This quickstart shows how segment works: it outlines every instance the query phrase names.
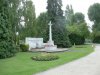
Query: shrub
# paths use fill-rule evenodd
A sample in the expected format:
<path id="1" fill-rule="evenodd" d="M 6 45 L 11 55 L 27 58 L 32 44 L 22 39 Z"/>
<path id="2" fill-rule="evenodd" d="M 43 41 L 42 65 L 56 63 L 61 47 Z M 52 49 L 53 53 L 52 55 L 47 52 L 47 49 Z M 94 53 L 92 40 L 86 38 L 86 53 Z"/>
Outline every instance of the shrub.
<path id="1" fill-rule="evenodd" d="M 27 52 L 29 48 L 29 45 L 24 44 L 20 44 L 20 48 L 22 52 Z"/>
<path id="2" fill-rule="evenodd" d="M 70 40 L 73 45 L 74 45 L 75 42 L 76 45 L 80 45 L 85 43 L 85 38 L 77 34 L 72 33 L 72 34 L 69 35 Z"/>
<path id="3" fill-rule="evenodd" d="M 93 31 L 92 36 L 93 43 L 100 43 L 100 31 Z"/>
<path id="4" fill-rule="evenodd" d="M 16 49 L 16 45 L 15 45 L 13 33 L 11 29 L 12 29 L 12 27 L 9 21 L 8 20 L 7 16 L 3 11 L 2 13 L 2 8 L 5 9 L 3 8 L 5 7 L 0 7 L 1 8 L 0 11 L 1 9 L 0 14 L 0 59 L 7 58 L 15 55 L 15 54 L 17 50 Z"/>
<path id="5" fill-rule="evenodd" d="M 7 47 L 8 48 L 4 47 L 4 44 L 2 44 L 2 47 L 0 49 L 0 59 L 8 58 L 14 56 L 17 51 L 16 49 L 15 51 L 16 47 L 15 49 Z M 1 46 L 1 45 L 0 44 L 0 46 Z"/>
<path id="6" fill-rule="evenodd" d="M 32 57 L 33 60 L 40 61 L 49 61 L 59 59 L 59 56 L 53 54 L 45 53 L 47 54 L 44 53 L 42 54 L 41 54 L 37 56 Z"/>
<path id="7" fill-rule="evenodd" d="M 53 40 L 54 40 L 56 45 L 61 48 L 66 48 L 71 47 L 71 44 L 69 39 L 67 30 L 65 28 L 61 28 L 59 27 L 55 29 L 53 26 Z"/>
<path id="8" fill-rule="evenodd" d="M 97 37 L 93 38 L 93 43 L 100 43 L 100 36 L 95 36 Z"/>

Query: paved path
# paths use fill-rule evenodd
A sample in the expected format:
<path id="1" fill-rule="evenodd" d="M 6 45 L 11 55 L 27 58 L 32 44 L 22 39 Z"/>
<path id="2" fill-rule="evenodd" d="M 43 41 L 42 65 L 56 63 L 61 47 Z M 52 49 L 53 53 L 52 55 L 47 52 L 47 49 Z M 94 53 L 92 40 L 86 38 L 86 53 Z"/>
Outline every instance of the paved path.
<path id="1" fill-rule="evenodd" d="M 87 56 L 82 58 L 69 63 L 55 68 L 53 69 L 51 69 L 47 71 L 37 74 L 35 75 L 100 75 L 100 45 L 96 45 L 95 50 L 96 51 Z"/>

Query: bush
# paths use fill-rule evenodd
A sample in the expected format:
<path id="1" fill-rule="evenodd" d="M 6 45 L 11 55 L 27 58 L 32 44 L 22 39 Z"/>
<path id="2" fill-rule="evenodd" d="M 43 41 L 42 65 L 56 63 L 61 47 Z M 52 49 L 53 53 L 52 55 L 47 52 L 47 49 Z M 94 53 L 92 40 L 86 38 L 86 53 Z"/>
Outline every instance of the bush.
<path id="1" fill-rule="evenodd" d="M 72 34 L 69 35 L 70 40 L 73 45 L 74 45 L 75 42 L 76 45 L 80 45 L 85 43 L 85 38 L 77 34 L 72 33 Z"/>
<path id="2" fill-rule="evenodd" d="M 57 55 L 46 53 L 47 54 L 44 53 L 42 54 L 41 54 L 37 56 L 32 57 L 33 60 L 40 61 L 48 61 L 60 59 L 59 58 Z"/>
<path id="3" fill-rule="evenodd" d="M 53 40 L 54 40 L 55 45 L 57 45 L 57 47 L 59 47 L 59 48 L 68 48 L 72 46 L 71 42 L 69 40 L 68 36 L 62 36 L 61 34 L 58 33 L 56 35 L 53 35 Z M 49 38 L 48 38 L 48 36 L 47 37 L 43 37 L 46 38 L 44 39 L 45 41 L 44 42 L 47 42 Z M 58 35 L 57 35 L 58 34 Z M 45 39 L 46 39 L 46 40 Z"/>
<path id="4" fill-rule="evenodd" d="M 100 36 L 95 36 L 97 37 L 93 38 L 93 43 L 100 43 Z"/>
<path id="5" fill-rule="evenodd" d="M 29 45 L 24 44 L 20 44 L 20 48 L 22 52 L 27 52 L 29 48 Z"/>
<path id="6" fill-rule="evenodd" d="M 54 29 L 56 28 L 53 28 L 53 40 L 54 40 L 56 45 L 61 48 L 66 48 L 71 47 L 71 43 L 69 39 L 67 30 L 64 28 L 57 27 L 59 28 Z"/>
<path id="7" fill-rule="evenodd" d="M 17 50 L 12 49 L 14 50 L 8 49 L 7 51 L 5 48 L 1 48 L 0 51 L 0 59 L 8 58 L 14 56 L 17 51 Z"/>
<path id="8" fill-rule="evenodd" d="M 0 52 L 0 59 L 2 59 L 14 56 L 16 54 L 13 52 L 10 51 L 12 50 L 8 51 L 4 49 L 3 48 Z"/>
<path id="9" fill-rule="evenodd" d="M 100 31 L 93 31 L 92 36 L 91 35 L 93 42 L 94 43 L 100 43 Z"/>
<path id="10" fill-rule="evenodd" d="M 2 7 L 0 7 L 1 8 L 0 15 L 0 59 L 7 58 L 15 55 L 16 51 L 17 53 L 16 46 L 14 40 L 14 38 L 13 33 L 11 29 L 12 29 L 12 27 L 9 21 L 8 20 L 7 15 L 3 12 L 2 11 Z M 3 9 L 4 9 L 4 8 L 3 7 Z"/>

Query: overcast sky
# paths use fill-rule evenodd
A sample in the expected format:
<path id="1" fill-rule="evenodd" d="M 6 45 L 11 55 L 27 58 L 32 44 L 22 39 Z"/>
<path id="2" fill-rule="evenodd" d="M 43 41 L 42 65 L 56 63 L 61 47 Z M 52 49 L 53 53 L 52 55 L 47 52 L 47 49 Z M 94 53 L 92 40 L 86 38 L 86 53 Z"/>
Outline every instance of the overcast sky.
<path id="1" fill-rule="evenodd" d="M 74 12 L 82 12 L 85 16 L 85 18 L 88 24 L 91 26 L 91 22 L 89 21 L 87 13 L 88 11 L 89 6 L 95 3 L 100 3 L 100 0 L 62 0 L 63 5 L 62 9 L 65 10 L 66 6 L 66 5 L 71 4 L 73 6 Z M 48 0 L 33 0 L 34 5 L 35 5 L 36 13 L 37 17 L 41 12 L 45 12 L 46 11 L 47 1 Z"/>

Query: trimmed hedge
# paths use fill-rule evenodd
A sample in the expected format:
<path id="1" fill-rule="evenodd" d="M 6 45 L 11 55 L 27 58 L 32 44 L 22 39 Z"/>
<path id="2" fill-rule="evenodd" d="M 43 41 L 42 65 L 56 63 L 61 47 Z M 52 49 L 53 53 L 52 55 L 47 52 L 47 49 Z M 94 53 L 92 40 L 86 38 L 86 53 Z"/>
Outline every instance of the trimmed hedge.
<path id="1" fill-rule="evenodd" d="M 47 54 L 49 53 L 45 54 L 46 53 L 36 56 L 32 57 L 33 60 L 40 61 L 50 61 L 59 59 L 59 56 L 52 54 Z"/>

